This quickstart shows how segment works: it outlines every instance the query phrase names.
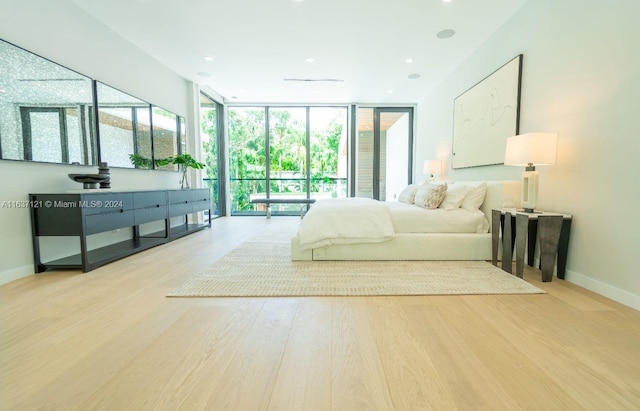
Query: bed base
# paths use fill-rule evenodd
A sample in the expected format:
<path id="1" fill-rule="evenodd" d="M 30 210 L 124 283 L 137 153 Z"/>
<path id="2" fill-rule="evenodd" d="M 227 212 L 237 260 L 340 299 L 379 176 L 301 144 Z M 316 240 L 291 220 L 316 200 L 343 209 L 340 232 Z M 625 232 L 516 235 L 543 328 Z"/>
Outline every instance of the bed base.
<path id="1" fill-rule="evenodd" d="M 297 236 L 291 239 L 291 257 L 293 261 L 349 260 L 491 260 L 491 234 L 458 234 L 436 233 L 427 234 L 409 233 L 398 233 L 393 239 L 386 242 L 344 245 L 335 245 L 308 250 L 300 250 L 299 243 Z"/>

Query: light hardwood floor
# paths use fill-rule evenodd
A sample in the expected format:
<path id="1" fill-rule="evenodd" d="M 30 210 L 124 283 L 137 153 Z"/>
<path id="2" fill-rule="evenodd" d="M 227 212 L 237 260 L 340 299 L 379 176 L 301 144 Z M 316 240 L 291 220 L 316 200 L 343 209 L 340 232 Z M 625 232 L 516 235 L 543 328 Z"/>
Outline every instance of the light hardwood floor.
<path id="1" fill-rule="evenodd" d="M 165 298 L 167 293 L 270 223 L 265 218 L 239 217 L 216 219 L 212 228 L 108 265 L 86 274 L 75 271 L 48 272 L 0 286 L 0 410 L 270 410 L 386 410 L 449 409 L 611 410 L 640 409 L 640 313 L 556 278 L 550 283 L 541 283 L 539 270 L 527 269 L 524 279 L 549 292 L 544 295 L 392 297 L 260 298 Z"/>

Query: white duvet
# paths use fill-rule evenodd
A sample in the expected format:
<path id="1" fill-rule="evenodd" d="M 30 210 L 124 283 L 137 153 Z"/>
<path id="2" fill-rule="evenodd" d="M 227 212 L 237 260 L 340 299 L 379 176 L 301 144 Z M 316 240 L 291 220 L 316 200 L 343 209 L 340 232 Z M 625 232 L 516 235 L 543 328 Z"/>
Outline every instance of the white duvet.
<path id="1" fill-rule="evenodd" d="M 389 209 L 383 202 L 365 198 L 341 198 L 337 199 L 318 200 L 310 209 L 301 222 L 298 231 L 300 249 L 304 250 L 337 244 L 371 243 L 387 241 L 394 237 L 395 233 Z"/>
<path id="2" fill-rule="evenodd" d="M 417 206 L 399 202 L 385 202 L 384 204 L 389 208 L 395 233 L 487 233 L 489 228 L 489 223 L 483 212 L 479 210 L 473 211 L 469 211 L 461 208 L 449 210 L 439 208 L 426 210 Z"/>

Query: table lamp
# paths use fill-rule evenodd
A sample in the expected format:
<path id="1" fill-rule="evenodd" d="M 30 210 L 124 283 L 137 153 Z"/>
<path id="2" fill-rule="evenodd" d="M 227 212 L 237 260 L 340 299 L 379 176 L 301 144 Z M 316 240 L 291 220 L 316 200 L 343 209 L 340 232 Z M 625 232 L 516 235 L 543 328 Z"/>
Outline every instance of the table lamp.
<path id="1" fill-rule="evenodd" d="M 556 162 L 557 140 L 557 133 L 537 132 L 533 132 L 507 138 L 504 164 L 512 166 L 527 166 L 522 175 L 521 194 L 521 202 L 525 212 L 532 213 L 537 205 L 538 193 L 538 173 L 534 167 L 538 165 L 554 165 Z"/>

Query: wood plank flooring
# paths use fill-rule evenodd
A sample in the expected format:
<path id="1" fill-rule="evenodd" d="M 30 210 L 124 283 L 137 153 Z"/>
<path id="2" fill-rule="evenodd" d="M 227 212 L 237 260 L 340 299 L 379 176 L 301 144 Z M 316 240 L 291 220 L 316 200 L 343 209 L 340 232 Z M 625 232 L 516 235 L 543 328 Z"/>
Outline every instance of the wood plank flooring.
<path id="1" fill-rule="evenodd" d="M 550 283 L 540 283 L 540 271 L 526 267 L 524 279 L 549 292 L 543 295 L 392 297 L 230 298 L 165 298 L 167 293 L 253 235 L 281 218 L 234 217 L 215 220 L 212 228 L 113 263 L 86 274 L 75 271 L 48 272 L 0 286 L 0 410 L 415 410 L 419 409 L 562 410 L 640 410 L 640 313 L 557 278 Z"/>

